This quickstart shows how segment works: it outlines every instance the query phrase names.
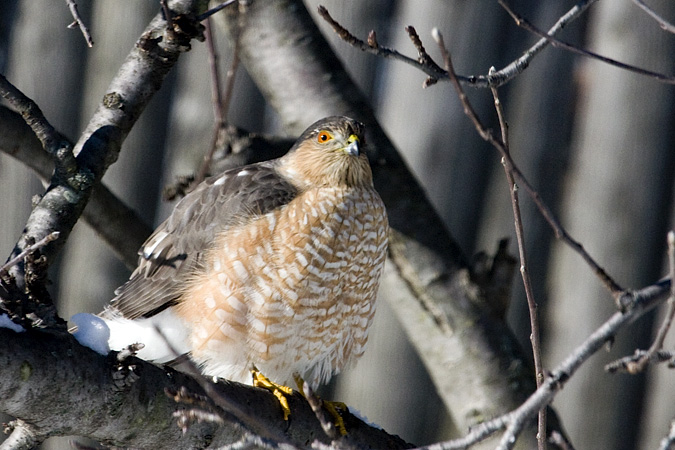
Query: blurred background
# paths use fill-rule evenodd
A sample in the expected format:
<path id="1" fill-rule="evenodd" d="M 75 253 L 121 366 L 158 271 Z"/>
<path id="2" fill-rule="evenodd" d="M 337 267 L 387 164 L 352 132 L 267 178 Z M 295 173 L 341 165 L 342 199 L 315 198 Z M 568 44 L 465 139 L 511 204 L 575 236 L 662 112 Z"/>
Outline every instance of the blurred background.
<path id="1" fill-rule="evenodd" d="M 518 78 L 499 90 L 510 127 L 510 149 L 517 164 L 571 234 L 623 287 L 640 288 L 668 273 L 665 257 L 666 232 L 673 227 L 673 174 L 675 162 L 675 87 L 554 48 L 548 48 Z M 447 82 L 423 89 L 424 74 L 408 65 L 362 53 L 339 40 L 315 13 L 319 0 L 304 1 L 358 85 L 371 101 L 380 122 L 416 174 L 459 245 L 470 259 L 476 252 L 495 252 L 499 238 L 511 237 L 511 254 L 517 254 L 508 188 L 497 152 L 479 138 Z M 96 42 L 89 50 L 79 31 L 65 28 L 73 20 L 65 3 L 42 0 L 0 1 L 0 72 L 40 106 L 51 123 L 74 142 L 78 138 L 124 58 L 159 7 L 155 1 L 81 2 L 80 11 Z M 161 190 L 178 176 L 193 173 L 211 142 L 213 115 L 206 46 L 195 42 L 191 51 L 184 55 L 126 140 L 119 161 L 105 174 L 104 183 L 138 212 L 148 224 L 158 225 L 173 207 L 161 199 Z M 675 415 L 675 374 L 664 367 L 651 367 L 642 376 L 611 375 L 602 370 L 605 363 L 648 346 L 659 319 L 652 313 L 618 337 L 611 350 L 594 356 L 568 384 L 553 403 L 576 448 L 612 449 L 656 448 Z M 442 62 L 429 31 L 436 26 L 443 32 L 457 72 L 464 75 L 486 74 L 491 66 L 501 69 L 533 44 L 537 38 L 519 28 L 495 1 L 437 0 L 320 0 L 334 18 L 361 39 L 375 29 L 380 44 L 417 57 L 404 27 L 414 25 L 431 55 Z M 337 377 L 331 393 L 389 431 L 421 446 L 457 435 L 421 363 L 382 293 L 367 353 L 356 367 Z M 616 310 L 612 300 L 578 255 L 559 243 L 525 194 L 521 194 L 530 272 L 541 317 L 545 368 L 552 368 Z M 561 38 L 609 57 L 668 75 L 675 72 L 675 36 L 668 34 L 630 0 L 597 3 L 562 33 Z M 52 274 L 52 290 L 63 318 L 82 311 L 98 312 L 130 273 L 86 224 L 79 223 Z M 44 191 L 36 176 L 9 156 L 0 153 L 0 255 L 9 255 L 29 215 L 32 197 Z M 278 118 L 240 66 L 227 120 L 251 131 L 281 133 Z M 555 0 L 514 0 L 511 7 L 541 29 L 547 29 L 576 2 Z M 515 280 L 509 321 L 525 349 L 529 349 L 529 319 L 520 277 Z M 470 99 L 485 123 L 497 129 L 490 91 L 467 88 Z M 232 49 L 217 28 L 222 75 L 230 67 Z M 665 18 L 675 19 L 675 2 L 656 0 L 649 4 Z M 70 448 L 64 439 L 50 443 L 51 448 Z M 665 347 L 672 350 L 675 342 L 671 337 Z"/>

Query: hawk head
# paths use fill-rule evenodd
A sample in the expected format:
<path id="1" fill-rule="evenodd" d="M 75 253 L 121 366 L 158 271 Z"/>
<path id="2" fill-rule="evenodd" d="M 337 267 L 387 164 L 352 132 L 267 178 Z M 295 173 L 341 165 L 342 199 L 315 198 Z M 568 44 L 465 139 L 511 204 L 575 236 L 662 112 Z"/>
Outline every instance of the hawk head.
<path id="1" fill-rule="evenodd" d="M 318 121 L 311 125 L 298 139 L 287 155 L 282 158 L 281 170 L 298 185 L 313 186 L 329 186 L 368 187 L 372 186 L 372 174 L 365 151 L 365 144 L 364 125 L 350 118 L 341 116 L 331 116 Z"/>

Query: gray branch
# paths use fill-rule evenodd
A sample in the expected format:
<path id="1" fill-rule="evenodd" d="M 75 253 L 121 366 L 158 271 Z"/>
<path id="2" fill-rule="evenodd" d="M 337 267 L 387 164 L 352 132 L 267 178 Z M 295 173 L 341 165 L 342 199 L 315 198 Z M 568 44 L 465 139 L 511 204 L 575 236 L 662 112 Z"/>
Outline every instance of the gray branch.
<path id="1" fill-rule="evenodd" d="M 118 198 L 104 184 L 100 183 L 94 187 L 87 205 L 83 213 L 83 218 L 110 247 L 125 264 L 132 270 L 137 264 L 137 250 L 153 230 L 139 217 L 137 213 Z M 53 161 L 43 148 L 33 132 L 19 115 L 0 104 L 0 152 L 8 154 L 32 169 L 45 185 L 51 177 L 54 169 Z"/>
<path id="2" fill-rule="evenodd" d="M 251 433 L 272 444 L 284 444 L 304 448 L 315 439 L 324 444 L 330 444 L 314 413 L 303 397 L 296 393 L 288 398 L 292 411 L 289 421 L 285 422 L 277 400 L 269 391 L 229 382 L 212 383 L 215 394 L 209 399 L 198 380 L 181 372 L 163 368 L 133 357 L 119 362 L 115 353 L 102 356 L 78 344 L 71 335 L 34 332 L 17 333 L 0 327 L 0 411 L 22 419 L 15 427 L 16 433 L 1 449 L 30 448 L 18 444 L 24 442 L 39 442 L 50 436 L 78 435 L 91 438 L 109 445 L 138 448 L 181 449 L 216 448 L 239 441 Z M 347 439 L 341 444 L 369 448 L 407 448 L 411 445 L 381 430 L 369 426 L 350 414 L 345 414 L 345 421 L 350 431 Z M 215 413 L 222 421 L 188 421 L 184 434 L 177 423 L 177 416 L 209 417 L 199 411 Z M 179 392 L 183 387 L 192 399 L 204 396 L 200 402 L 176 402 L 167 392 Z M 228 411 L 217 406 L 220 395 L 236 407 Z M 212 411 L 205 411 L 200 403 L 213 403 Z"/>

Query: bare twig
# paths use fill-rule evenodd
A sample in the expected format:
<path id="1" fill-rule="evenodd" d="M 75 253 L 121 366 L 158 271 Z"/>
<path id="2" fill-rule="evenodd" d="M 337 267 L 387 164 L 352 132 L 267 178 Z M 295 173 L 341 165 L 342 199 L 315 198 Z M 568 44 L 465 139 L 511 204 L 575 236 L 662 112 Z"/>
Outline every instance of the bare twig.
<path id="1" fill-rule="evenodd" d="M 169 33 L 173 32 L 173 15 L 171 9 L 169 8 L 167 0 L 160 0 L 160 3 L 164 17 L 167 23 L 167 27 L 166 28 Z"/>
<path id="2" fill-rule="evenodd" d="M 636 73 L 647 76 L 668 84 L 675 84 L 675 77 L 658 73 L 617 61 L 577 47 L 553 37 L 566 26 L 575 20 L 590 6 L 598 0 L 581 0 L 566 13 L 546 32 L 540 30 L 513 12 L 503 0 L 498 0 L 499 4 L 511 15 L 517 25 L 539 36 L 540 40 L 523 53 L 521 57 L 491 75 L 455 75 L 462 84 L 477 88 L 498 87 L 510 81 L 525 70 L 537 54 L 550 45 L 564 49 L 583 56 L 599 60 L 605 63 Z M 426 73 L 429 77 L 424 83 L 424 88 L 438 81 L 451 81 L 449 74 L 438 67 L 434 62 L 423 59 L 414 59 L 404 55 L 393 49 L 381 46 L 377 42 L 374 31 L 370 32 L 367 43 L 357 38 L 331 17 L 325 7 L 319 6 L 318 11 L 322 18 L 328 22 L 341 39 L 347 43 L 365 52 L 371 53 L 381 57 L 394 59 L 413 66 Z M 659 22 L 663 29 L 663 24 Z"/>
<path id="3" fill-rule="evenodd" d="M 666 336 L 675 316 L 675 283 L 670 288 L 670 297 L 668 300 L 668 310 L 654 341 L 654 342 L 647 352 L 652 353 L 663 348 L 663 343 L 666 339 Z M 675 281 L 675 231 L 668 231 L 668 264 L 670 268 L 670 279 Z"/>
<path id="4" fill-rule="evenodd" d="M 224 95 L 222 92 L 218 64 L 218 54 L 214 44 L 213 30 L 209 19 L 205 23 L 206 32 L 212 88 L 212 100 L 214 112 L 214 127 L 210 147 L 204 157 L 201 165 L 193 182 L 193 186 L 199 183 L 211 172 L 211 167 L 214 155 L 218 147 L 219 142 L 219 138 L 224 131 L 227 114 L 231 102 L 235 79 L 236 74 L 239 62 L 239 46 L 238 41 L 235 41 L 231 64 L 226 76 Z"/>
<path id="5" fill-rule="evenodd" d="M 75 21 L 69 25 L 68 28 L 73 28 L 76 26 L 78 26 L 82 33 L 87 43 L 87 47 L 93 47 L 94 43 L 90 33 L 87 27 L 82 20 L 79 13 L 77 3 L 73 0 L 66 0 L 66 2 L 72 15 Z"/>
<path id="6" fill-rule="evenodd" d="M 495 73 L 493 77 L 488 76 L 487 85 L 495 85 L 499 86 L 511 80 L 524 71 L 529 65 L 537 54 L 550 45 L 550 41 L 546 38 L 542 38 L 531 47 L 524 52 L 522 56 Z M 547 32 L 547 36 L 554 36 L 579 17 L 593 4 L 599 0 L 580 0 L 563 15 L 557 21 Z"/>
<path id="7" fill-rule="evenodd" d="M 537 387 L 541 386 L 545 377 L 541 357 L 541 348 L 539 324 L 537 307 L 528 270 L 522 218 L 519 202 L 518 188 L 513 175 L 513 166 L 508 163 L 506 159 L 502 158 L 504 168 L 510 192 L 520 261 L 520 269 L 529 311 L 531 331 L 530 339 L 532 348 L 536 382 Z M 501 141 L 505 152 L 509 155 L 508 125 L 505 118 L 502 104 L 498 95 L 498 89 L 492 86 L 491 90 L 501 130 Z M 537 439 L 539 450 L 544 450 L 546 446 L 546 408 L 542 407 L 539 412 Z M 495 70 L 493 66 L 488 73 L 493 74 Z M 450 64 L 446 63 L 446 70 L 452 74 L 448 68 Z M 446 50 L 448 61 L 450 57 Z"/>
<path id="8" fill-rule="evenodd" d="M 331 17 L 327 9 L 322 6 L 318 6 L 318 12 L 325 21 L 329 23 L 338 36 L 347 43 L 365 52 L 371 53 L 381 57 L 394 59 L 416 67 L 424 72 L 432 78 L 437 80 L 442 79 L 448 80 L 447 73 L 440 68 L 437 64 L 428 64 L 427 60 L 422 61 L 411 58 L 402 54 L 395 50 L 378 45 L 374 31 L 370 32 L 367 43 L 357 38 Z M 463 83 L 473 83 L 469 78 L 459 76 Z"/>
<path id="9" fill-rule="evenodd" d="M 58 239 L 60 233 L 58 231 L 54 231 L 43 238 L 39 241 L 33 244 L 26 248 L 19 254 L 5 263 L 0 269 L 0 277 L 6 275 L 9 269 L 20 262 L 29 254 L 48 244 L 48 243 Z"/>
<path id="10" fill-rule="evenodd" d="M 671 285 L 671 290 L 666 315 L 662 323 L 652 344 L 648 350 L 645 360 L 649 358 L 649 356 L 662 349 L 667 334 L 672 324 L 675 313 L 675 284 Z M 675 231 L 670 231 L 667 236 L 669 270 L 671 280 L 675 280 Z M 645 362 L 640 369 L 644 368 Z"/>
<path id="11" fill-rule="evenodd" d="M 204 23 L 209 67 L 211 80 L 212 105 L 214 113 L 214 126 L 210 146 L 203 158 L 202 163 L 193 181 L 194 185 L 201 183 L 209 173 L 211 164 L 216 148 L 219 132 L 225 121 L 225 116 L 223 104 L 218 63 L 218 55 L 214 41 L 213 30 L 210 19 L 206 19 Z"/>
<path id="12" fill-rule="evenodd" d="M 406 56 L 393 49 L 380 46 L 377 42 L 374 31 L 369 32 L 367 44 L 357 38 L 331 17 L 325 7 L 320 6 L 318 12 L 331 26 L 339 37 L 349 44 L 365 52 L 371 53 L 381 57 L 394 59 L 413 66 L 429 75 L 423 86 L 427 87 L 437 81 L 451 81 L 449 75 L 436 64 L 430 64 L 426 61 L 416 60 Z M 485 88 L 492 86 L 498 87 L 510 81 L 525 70 L 537 54 L 551 44 L 547 38 L 542 38 L 530 48 L 520 57 L 492 75 L 471 75 L 467 76 L 461 75 L 455 75 L 462 83 L 472 87 Z M 598 0 L 581 0 L 559 19 L 548 31 L 548 36 L 553 36 L 575 20 L 590 6 Z"/>
<path id="13" fill-rule="evenodd" d="M 654 347 L 656 351 L 662 349 L 666 335 L 670 328 L 675 314 L 675 283 L 671 287 L 671 294 L 668 303 L 668 310 L 666 314 L 666 317 L 658 332 L 657 336 L 654 343 L 650 349 L 651 352 Z M 669 273 L 671 280 L 675 280 L 675 231 L 670 231 L 667 236 L 668 253 L 669 269 Z"/>
<path id="14" fill-rule="evenodd" d="M 604 368 L 606 372 L 613 373 L 619 372 L 624 373 L 635 374 L 639 372 L 639 370 L 636 366 L 646 360 L 646 364 L 656 364 L 668 362 L 668 367 L 671 368 L 675 367 L 675 353 L 671 351 L 658 350 L 649 354 L 646 350 L 641 350 L 637 349 L 633 354 L 608 363 Z"/>
<path id="15" fill-rule="evenodd" d="M 466 95 L 461 87 L 458 78 L 454 78 L 453 85 L 464 108 L 464 112 L 471 120 L 480 136 L 496 148 L 504 159 L 507 164 L 512 167 L 512 172 L 519 185 L 524 187 L 527 193 L 532 199 L 542 215 L 553 229 L 557 238 L 564 242 L 580 255 L 614 297 L 621 308 L 626 307 L 619 302 L 623 297 L 624 290 L 588 253 L 581 244 L 572 238 L 567 232 L 550 209 L 543 201 L 538 193 L 524 176 L 502 144 L 488 129 L 483 126 L 479 118 L 466 99 Z M 435 28 L 431 33 L 441 49 L 444 59 L 448 53 L 441 34 L 439 30 Z M 450 69 L 454 72 L 450 59 Z"/>
<path id="16" fill-rule="evenodd" d="M 218 12 L 227 6 L 234 3 L 239 0 L 227 0 L 205 12 L 197 17 L 197 21 L 202 21 L 208 18 L 214 14 Z"/>
<path id="17" fill-rule="evenodd" d="M 555 396 L 587 360 L 615 337 L 617 333 L 661 303 L 669 294 L 671 287 L 671 280 L 666 279 L 627 295 L 625 303 L 629 306 L 623 311 L 616 312 L 577 347 L 558 365 L 531 396 L 516 409 L 508 413 L 473 427 L 467 435 L 459 439 L 435 444 L 419 448 L 425 450 L 442 450 L 465 449 L 476 443 L 485 439 L 500 430 L 506 429 L 496 450 L 508 450 L 513 448 L 518 436 L 528 421 L 532 419 L 540 409 L 551 403 Z"/>
<path id="18" fill-rule="evenodd" d="M 521 27 L 542 38 L 546 39 L 555 47 L 562 48 L 571 52 L 587 57 L 598 60 L 607 64 L 638 74 L 647 76 L 661 82 L 668 84 L 675 84 L 675 77 L 662 74 L 618 61 L 598 54 L 578 47 L 558 39 L 537 28 L 516 13 L 502 0 L 497 1 L 511 16 L 519 27 Z"/>
<path id="19" fill-rule="evenodd" d="M 620 370 L 625 371 L 631 374 L 636 374 L 644 370 L 647 365 L 652 362 L 662 362 L 672 358 L 668 352 L 662 352 L 663 345 L 668 332 L 675 316 L 675 284 L 672 284 L 665 317 L 650 348 L 646 351 L 637 350 L 633 356 L 623 358 L 606 366 L 606 370 L 613 372 Z M 670 231 L 667 236 L 669 269 L 671 280 L 675 279 L 675 231 Z"/>
<path id="20" fill-rule="evenodd" d="M 651 17 L 657 22 L 662 29 L 670 33 L 675 33 L 675 26 L 661 17 L 661 16 L 648 6 L 641 0 L 633 0 L 633 2 L 647 13 Z"/>
<path id="21" fill-rule="evenodd" d="M 219 62 L 219 56 L 215 44 L 213 29 L 211 22 L 208 18 L 204 23 L 208 58 L 211 80 L 212 105 L 214 113 L 214 117 L 217 127 L 224 122 L 226 114 L 223 103 L 223 99 L 220 79 Z"/>
<path id="22" fill-rule="evenodd" d="M 443 70 L 428 54 L 422 43 L 422 42 L 413 26 L 407 26 L 405 29 L 418 52 L 418 57 L 417 61 L 425 67 L 431 67 L 434 71 L 443 72 Z M 423 87 L 428 87 L 437 82 L 438 78 L 431 76 L 424 81 Z M 377 47 L 377 43 L 375 39 L 375 35 L 372 31 L 368 38 L 368 45 L 371 47 Z"/>
<path id="23" fill-rule="evenodd" d="M 296 379 L 296 382 L 301 389 L 303 394 L 317 418 L 327 436 L 332 439 L 336 439 L 339 438 L 338 431 L 335 426 L 327 417 L 325 412 L 322 407 L 322 401 L 314 392 L 309 383 L 304 382 L 300 379 Z"/>
<path id="24" fill-rule="evenodd" d="M 239 48 L 240 46 L 237 40 L 234 45 L 231 64 L 226 74 L 225 85 L 225 91 L 223 97 L 221 106 L 222 110 L 223 122 L 227 118 L 229 107 L 231 103 L 234 89 L 235 80 L 240 60 L 239 57 Z"/>

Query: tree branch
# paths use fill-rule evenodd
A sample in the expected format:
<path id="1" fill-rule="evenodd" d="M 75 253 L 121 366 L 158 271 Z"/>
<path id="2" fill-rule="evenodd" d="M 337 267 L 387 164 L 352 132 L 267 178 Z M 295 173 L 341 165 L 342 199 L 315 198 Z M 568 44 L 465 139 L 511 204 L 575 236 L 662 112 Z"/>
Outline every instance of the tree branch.
<path id="1" fill-rule="evenodd" d="M 84 37 L 88 47 L 93 47 L 94 43 L 88 28 L 84 23 L 81 18 L 78 10 L 77 3 L 73 0 L 65 0 L 68 6 L 72 16 L 73 16 L 74 22 L 67 27 L 72 28 L 78 26 L 80 30 Z"/>
<path id="2" fill-rule="evenodd" d="M 563 241 L 582 257 L 603 284 L 614 297 L 618 305 L 622 306 L 619 301 L 625 291 L 591 256 L 578 241 L 572 238 L 561 224 L 548 206 L 544 203 L 539 195 L 512 159 L 504 144 L 496 138 L 491 131 L 485 127 L 467 99 L 467 96 L 457 78 L 453 77 L 453 86 L 463 107 L 465 113 L 472 123 L 481 137 L 498 151 L 513 175 L 530 196 L 544 218 L 549 224 L 555 233 L 557 238 Z M 450 58 L 441 33 L 438 29 L 433 29 L 432 34 L 450 63 Z M 449 70 L 453 71 L 451 63 Z"/>
<path id="3" fill-rule="evenodd" d="M 184 434 L 177 424 L 174 414 L 196 408 L 200 410 L 200 405 L 182 401 L 176 404 L 166 392 L 189 392 L 191 396 L 199 396 L 212 403 L 196 379 L 183 373 L 160 367 L 133 357 L 118 362 L 116 352 L 104 357 L 80 345 L 68 334 L 50 334 L 31 331 L 19 333 L 0 327 L 0 410 L 28 422 L 40 440 L 50 436 L 76 435 L 88 437 L 109 445 L 138 448 L 181 449 L 216 448 L 236 442 L 253 433 L 272 443 L 282 443 L 303 447 L 315 440 L 329 444 L 313 411 L 301 395 L 297 394 L 288 397 L 292 412 L 289 422 L 285 422 L 277 401 L 269 391 L 224 381 L 211 385 L 215 391 L 239 407 L 239 411 L 224 411 L 214 405 L 212 410 L 223 419 L 222 423 L 207 421 L 189 423 Z M 409 448 L 409 444 L 381 430 L 370 427 L 347 412 L 344 417 L 350 432 L 346 443 L 357 446 L 375 448 Z"/>
<path id="4" fill-rule="evenodd" d="M 20 102 L 17 106 L 56 162 L 56 170 L 46 191 L 31 213 L 23 232 L 10 257 L 14 257 L 34 242 L 55 231 L 61 233 L 58 240 L 40 250 L 44 272 L 63 245 L 83 211 L 94 185 L 99 183 L 108 166 L 116 160 L 122 143 L 152 96 L 160 87 L 165 76 L 177 61 L 180 54 L 190 49 L 190 42 L 193 38 L 202 39 L 200 26 L 194 19 L 198 9 L 203 8 L 203 2 L 195 0 L 175 0 L 171 5 L 175 12 L 172 30 L 166 30 L 166 23 L 159 15 L 150 23 L 113 80 L 102 102 L 71 153 L 69 146 L 49 132 L 49 128 L 41 125 L 39 110 L 25 108 Z M 25 280 L 23 266 L 15 266 L 12 274 L 18 292 L 28 291 L 30 300 L 23 301 L 24 306 L 44 300 L 47 291 L 40 291 L 31 296 Z"/>
<path id="5" fill-rule="evenodd" d="M 675 84 L 675 76 L 670 76 L 648 70 L 618 61 L 578 47 L 558 39 L 549 34 L 540 30 L 518 15 L 508 6 L 504 0 L 498 0 L 498 3 L 506 10 L 516 23 L 517 25 L 546 40 L 555 47 L 562 48 L 573 53 L 603 62 L 610 65 L 635 73 L 649 77 L 663 83 L 670 84 Z"/>
<path id="6" fill-rule="evenodd" d="M 83 218 L 108 245 L 123 262 L 131 269 L 136 267 L 138 259 L 138 249 L 153 230 L 139 217 L 137 213 L 118 198 L 102 183 L 98 183 L 93 189 L 91 196 L 83 213 Z M 32 131 L 18 114 L 0 104 L 0 152 L 8 154 L 32 169 L 41 180 L 46 184 L 52 175 L 54 165 L 52 160 L 44 150 Z"/>
<path id="7" fill-rule="evenodd" d="M 319 7 L 319 13 L 331 26 L 339 37 L 349 44 L 361 50 L 381 57 L 394 59 L 413 66 L 429 75 L 423 86 L 426 87 L 438 81 L 451 82 L 450 75 L 431 59 L 422 58 L 414 59 L 406 56 L 393 49 L 386 48 L 379 45 L 374 31 L 370 32 L 367 44 L 357 38 L 345 28 L 332 18 L 324 7 Z M 457 79 L 468 86 L 479 88 L 498 87 L 509 82 L 525 70 L 537 54 L 552 43 L 548 38 L 542 38 L 534 45 L 524 52 L 521 57 L 499 70 L 487 75 L 462 75 L 456 74 Z M 598 0 L 581 0 L 559 19 L 548 31 L 547 36 L 553 36 L 560 32 L 563 28 L 575 20 L 589 7 Z"/>
<path id="8" fill-rule="evenodd" d="M 641 0 L 633 0 L 633 2 L 649 15 L 653 19 L 657 22 L 662 29 L 670 33 L 675 33 L 675 26 L 670 23 L 657 14 L 653 9 L 649 7 Z"/>
<path id="9" fill-rule="evenodd" d="M 496 450 L 507 450 L 512 449 L 527 423 L 535 417 L 540 409 L 551 403 L 555 396 L 590 357 L 614 339 L 616 335 L 642 316 L 664 302 L 669 294 L 671 283 L 670 279 L 665 279 L 628 295 L 624 302 L 629 307 L 624 311 L 616 312 L 577 347 L 552 371 L 541 386 L 524 402 L 511 412 L 479 424 L 462 438 L 422 447 L 418 450 L 440 450 L 465 449 L 485 439 L 500 430 L 505 430 Z"/>

